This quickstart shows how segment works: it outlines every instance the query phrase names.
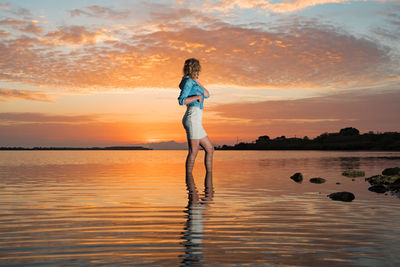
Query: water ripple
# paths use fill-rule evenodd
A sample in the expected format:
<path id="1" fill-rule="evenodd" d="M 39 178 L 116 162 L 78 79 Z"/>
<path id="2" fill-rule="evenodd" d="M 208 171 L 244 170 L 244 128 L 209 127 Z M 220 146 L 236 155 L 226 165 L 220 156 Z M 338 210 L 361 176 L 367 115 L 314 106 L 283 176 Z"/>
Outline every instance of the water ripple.
<path id="1" fill-rule="evenodd" d="M 4 156 L 0 161 L 0 266 L 66 266 L 70 265 L 129 266 L 203 266 L 396 266 L 400 264 L 400 201 L 397 197 L 372 193 L 363 179 L 353 180 L 341 176 L 342 169 L 350 166 L 365 170 L 368 175 L 376 174 L 386 167 L 400 166 L 400 159 L 397 153 L 368 152 L 328 153 L 321 157 L 321 152 L 302 152 L 290 153 L 276 152 L 217 153 L 213 177 L 205 176 L 201 165 L 196 166 L 193 177 L 184 177 L 182 168 L 185 151 L 175 151 L 167 153 L 154 151 L 122 153 L 64 153 L 14 153 L 8 162 Z M 317 185 L 306 182 L 298 185 L 289 179 L 290 175 L 301 170 L 306 177 L 320 176 L 327 179 L 327 184 Z M 349 203 L 333 201 L 326 197 L 329 193 L 342 190 L 355 192 L 356 199 Z M 32 157 L 42 157 L 37 165 Z"/>

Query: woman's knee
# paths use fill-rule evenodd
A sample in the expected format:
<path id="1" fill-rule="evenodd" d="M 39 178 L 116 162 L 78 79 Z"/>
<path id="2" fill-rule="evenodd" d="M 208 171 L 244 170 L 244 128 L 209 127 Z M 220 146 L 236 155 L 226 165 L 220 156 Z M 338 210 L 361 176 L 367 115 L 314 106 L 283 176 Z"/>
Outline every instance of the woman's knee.
<path id="1" fill-rule="evenodd" d="M 205 151 L 210 154 L 213 154 L 214 150 L 214 147 L 212 146 L 207 146 L 206 148 L 205 146 Z"/>
<path id="2" fill-rule="evenodd" d="M 198 148 L 192 148 L 188 150 L 188 156 L 191 157 L 196 157 L 198 153 Z"/>

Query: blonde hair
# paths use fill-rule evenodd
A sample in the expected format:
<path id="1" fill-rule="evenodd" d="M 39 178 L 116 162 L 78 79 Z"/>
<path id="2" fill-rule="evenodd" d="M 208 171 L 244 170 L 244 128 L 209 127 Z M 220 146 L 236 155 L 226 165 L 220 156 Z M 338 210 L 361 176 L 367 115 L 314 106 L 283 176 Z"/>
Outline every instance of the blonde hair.
<path id="1" fill-rule="evenodd" d="M 201 70 L 201 66 L 199 60 L 198 60 L 194 58 L 190 58 L 186 60 L 184 64 L 183 71 L 184 76 L 188 76 L 194 80 Z"/>

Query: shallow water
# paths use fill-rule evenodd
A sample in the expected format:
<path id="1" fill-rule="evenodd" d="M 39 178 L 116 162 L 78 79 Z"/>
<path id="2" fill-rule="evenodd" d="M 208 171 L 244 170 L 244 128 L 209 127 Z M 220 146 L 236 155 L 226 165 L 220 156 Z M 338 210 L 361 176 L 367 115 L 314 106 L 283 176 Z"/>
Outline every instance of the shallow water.
<path id="1" fill-rule="evenodd" d="M 400 152 L 333 152 L 311 151 L 216 151 L 213 176 L 205 177 L 200 151 L 192 177 L 185 180 L 184 169 L 185 151 L 1 151 L 0 156 L 0 265 L 42 265 L 163 266 L 195 265 L 256 266 L 400 266 L 400 200 L 397 196 L 378 194 L 368 191 L 369 184 L 362 178 L 353 179 L 341 176 L 342 171 L 351 168 L 364 170 L 367 176 L 378 174 L 385 168 L 400 166 Z M 349 191 L 355 193 L 356 199 L 349 203 L 330 200 L 326 195 L 338 191 Z M 302 172 L 306 179 L 300 185 L 288 178 L 296 172 Z M 322 177 L 328 180 L 323 184 L 312 184 L 307 181 L 312 177 Z"/>

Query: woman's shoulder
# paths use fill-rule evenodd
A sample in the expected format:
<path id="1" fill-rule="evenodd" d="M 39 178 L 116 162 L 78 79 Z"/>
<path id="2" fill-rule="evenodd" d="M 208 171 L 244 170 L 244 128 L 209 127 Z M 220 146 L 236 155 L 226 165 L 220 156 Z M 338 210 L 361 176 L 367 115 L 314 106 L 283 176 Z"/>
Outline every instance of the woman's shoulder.
<path id="1" fill-rule="evenodd" d="M 196 81 L 189 76 L 184 76 L 183 75 L 182 80 L 192 81 L 190 82 L 194 82 Z"/>
<path id="2" fill-rule="evenodd" d="M 179 85 L 180 88 L 182 89 L 186 84 L 191 85 L 192 85 L 196 82 L 193 79 L 188 76 L 183 76 L 181 81 Z"/>

